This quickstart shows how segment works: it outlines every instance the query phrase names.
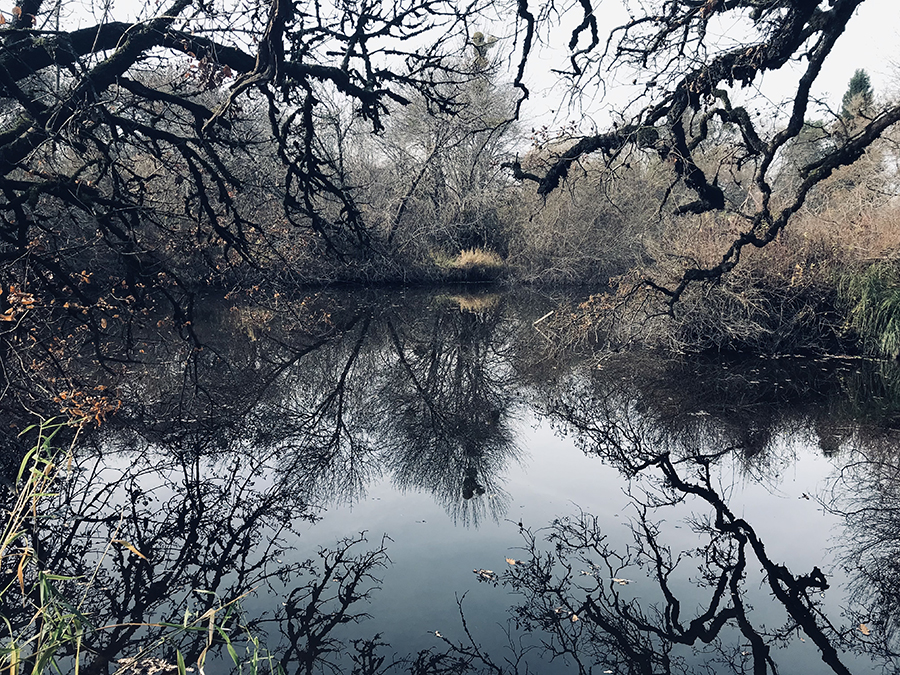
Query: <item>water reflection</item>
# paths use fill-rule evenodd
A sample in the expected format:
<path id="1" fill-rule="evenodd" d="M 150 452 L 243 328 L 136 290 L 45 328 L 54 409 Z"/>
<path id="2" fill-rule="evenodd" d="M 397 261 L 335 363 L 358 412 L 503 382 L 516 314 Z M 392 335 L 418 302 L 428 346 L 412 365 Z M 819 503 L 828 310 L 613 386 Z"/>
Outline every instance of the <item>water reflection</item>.
<path id="1" fill-rule="evenodd" d="M 897 458 L 897 433 L 886 432 L 871 440 L 865 450 L 854 453 L 843 466 L 823 500 L 826 508 L 840 516 L 846 525 L 837 560 L 849 578 L 850 595 L 849 600 L 850 611 L 867 626 L 866 647 L 889 659 L 897 659 L 900 654 L 900 505 L 900 465 Z"/>
<path id="2" fill-rule="evenodd" d="M 799 638 L 815 645 L 818 662 L 801 671 L 847 673 L 895 663 L 898 601 L 896 502 L 900 473 L 892 456 L 897 413 L 896 368 L 860 361 L 666 361 L 650 355 L 608 356 L 600 362 L 560 354 L 530 326 L 545 308 L 493 295 L 449 295 L 360 302 L 342 296 L 321 296 L 265 307 L 204 304 L 192 327 L 198 343 L 144 336 L 144 360 L 102 375 L 73 359 L 68 381 L 94 382 L 121 398 L 121 406 L 96 433 L 80 442 L 55 497 L 44 502 L 45 519 L 32 521 L 27 542 L 41 568 L 77 578 L 59 585 L 91 622 L 82 642 L 83 672 L 109 672 L 124 657 L 151 655 L 172 663 L 175 648 L 192 664 L 205 654 L 221 673 L 230 667 L 226 636 L 240 647 L 243 661 L 259 636 L 274 663 L 288 672 L 428 673 L 623 672 L 629 673 L 796 672 Z M 378 616 L 365 620 L 393 566 L 391 539 L 355 530 L 321 548 L 309 545 L 310 524 L 343 504 L 364 505 L 372 485 L 388 480 L 401 493 L 428 493 L 448 514 L 446 528 L 490 526 L 522 541 L 503 572 L 478 573 L 476 579 L 514 593 L 505 637 L 485 637 L 476 630 L 466 597 L 457 631 L 432 632 L 429 646 L 386 640 Z M 847 527 L 838 551 L 847 573 L 823 561 L 801 569 L 772 556 L 756 524 L 732 508 L 724 465 L 734 462 L 741 481 L 772 481 L 797 458 L 785 438 L 804 438 L 841 469 L 824 503 Z M 625 537 L 598 513 L 569 517 L 557 510 L 554 524 L 508 522 L 516 496 L 504 481 L 514 463 L 525 462 L 522 420 L 534 413 L 568 436 L 597 463 L 620 471 L 633 515 Z M 14 635 L 33 631 L 35 597 L 3 610 Z M 6 559 L 3 584 L 18 587 L 16 561 Z M 4 428 L 25 426 L 10 408 Z M 214 618 L 222 632 L 194 624 Z M 690 526 L 674 536 L 677 521 Z M 176 630 L 186 622 L 198 630 Z"/>
<path id="3" fill-rule="evenodd" d="M 499 303 L 484 302 L 469 308 L 456 305 L 451 297 L 431 314 L 430 321 L 404 326 L 389 320 L 387 326 L 393 351 L 392 364 L 383 371 L 384 380 L 375 397 L 379 414 L 384 421 L 387 465 L 400 489 L 428 489 L 445 505 L 457 521 L 475 524 L 486 515 L 497 518 L 505 513 L 509 499 L 501 488 L 498 474 L 517 454 L 510 422 L 514 412 L 515 384 L 510 367 L 502 355 L 505 327 Z"/>
<path id="4" fill-rule="evenodd" d="M 655 491 L 635 500 L 637 515 L 632 523 L 633 543 L 627 547 L 611 546 L 608 535 L 589 514 L 559 520 L 544 534 L 546 543 L 529 531 L 524 533 L 528 555 L 508 572 L 502 580 L 525 598 L 514 611 L 527 630 L 539 630 L 549 636 L 548 649 L 553 656 L 567 656 L 580 674 L 600 669 L 629 673 L 725 672 L 782 673 L 777 650 L 801 634 L 818 647 L 822 662 L 808 672 L 850 673 L 847 661 L 855 662 L 838 651 L 850 647 L 846 630 L 836 627 L 821 610 L 819 597 L 831 586 L 818 566 L 805 573 L 796 573 L 769 558 L 765 545 L 749 522 L 735 515 L 713 485 L 710 457 L 695 457 L 688 461 L 675 461 L 666 452 L 647 466 L 661 475 Z M 674 550 L 663 542 L 658 512 L 685 499 L 706 504 L 708 511 L 693 522 L 700 546 L 692 551 Z M 771 625 L 772 609 L 759 613 L 749 600 L 755 583 L 764 583 L 783 611 L 781 624 Z M 641 569 L 655 586 L 636 597 L 629 587 Z M 690 585 L 685 584 L 684 567 L 689 567 Z"/>
<path id="5" fill-rule="evenodd" d="M 461 523 L 503 517 L 505 500 L 498 477 L 517 454 L 510 429 L 514 392 L 509 367 L 497 349 L 505 325 L 501 303 L 481 303 L 464 309 L 451 297 L 422 305 L 342 307 L 327 299 L 301 309 L 283 305 L 278 312 L 227 308 L 209 317 L 199 317 L 194 330 L 204 346 L 199 349 L 175 342 L 164 349 L 156 345 L 158 357 L 145 364 L 131 365 L 129 377 L 120 388 L 125 404 L 108 426 L 116 429 L 104 438 L 118 449 L 202 455 L 231 454 L 278 458 L 277 471 L 287 476 L 308 502 L 321 506 L 359 500 L 370 482 L 388 473 L 401 489 L 429 490 Z"/>
<path id="6" fill-rule="evenodd" d="M 779 435 L 806 436 L 830 457 L 845 448 L 868 443 L 867 437 L 896 424 L 900 392 L 894 380 L 900 372 L 896 365 L 859 360 L 799 359 L 730 361 L 644 359 L 629 356 L 603 361 L 598 369 L 576 368 L 567 372 L 552 389 L 544 389 L 532 402 L 563 427 L 577 432 L 583 449 L 618 464 L 626 473 L 637 469 L 664 449 L 676 455 L 701 451 L 711 454 L 732 450 L 751 472 L 764 472 L 780 462 L 774 441 Z M 880 395 L 872 396 L 872 386 L 878 386 Z"/>
<path id="7" fill-rule="evenodd" d="M 66 598 L 78 598 L 78 606 L 95 630 L 86 631 L 82 647 L 95 663 L 83 672 L 106 672 L 107 665 L 122 655 L 136 655 L 157 639 L 145 623 L 181 625 L 187 605 L 200 615 L 217 607 L 219 598 L 237 598 L 253 588 L 290 578 L 303 571 L 303 563 L 276 564 L 283 554 L 285 534 L 312 516 L 296 486 L 282 480 L 267 480 L 266 467 L 249 463 L 246 457 L 230 459 L 215 465 L 199 457 L 132 453 L 127 456 L 75 458 L 67 478 L 60 481 L 60 496 L 46 507 L 46 518 L 35 521 L 28 534 L 28 543 L 40 569 L 52 570 L 75 579 L 63 585 Z M 34 613 L 28 604 L 7 615 L 14 636 L 26 631 Z M 185 654 L 197 655 L 202 647 L 188 634 L 175 640 Z"/>

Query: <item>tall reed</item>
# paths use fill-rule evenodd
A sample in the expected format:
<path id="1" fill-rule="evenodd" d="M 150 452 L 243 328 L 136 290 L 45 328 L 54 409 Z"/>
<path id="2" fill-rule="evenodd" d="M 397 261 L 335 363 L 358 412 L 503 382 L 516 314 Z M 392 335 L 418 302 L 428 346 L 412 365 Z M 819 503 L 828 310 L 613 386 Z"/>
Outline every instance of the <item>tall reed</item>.
<path id="1" fill-rule="evenodd" d="M 83 633 L 90 623 L 82 611 L 64 598 L 57 588 L 58 582 L 71 581 L 71 577 L 56 574 L 42 569 L 26 537 L 29 527 L 36 531 L 45 517 L 40 507 L 42 501 L 55 496 L 52 490 L 59 471 L 60 458 L 70 455 L 53 446 L 53 441 L 62 429 L 74 423 L 49 419 L 27 428 L 22 435 L 37 431 L 37 440 L 21 461 L 9 507 L 2 522 L 2 537 L 0 541 L 0 569 L 3 581 L 0 587 L 0 606 L 10 608 L 18 601 L 33 615 L 25 631 L 17 633 L 5 611 L 0 616 L 6 634 L 0 638 L 0 669 L 13 675 L 20 672 L 41 673 L 56 662 L 56 656 L 63 645 L 74 647 L 77 671 Z M 82 425 L 74 424 L 77 430 L 69 447 L 71 451 Z M 33 575 L 30 567 L 38 567 Z"/>
<path id="2" fill-rule="evenodd" d="M 846 306 L 848 327 L 857 333 L 868 351 L 877 355 L 892 358 L 900 357 L 900 272 L 896 262 L 888 260 L 871 264 L 861 270 L 843 275 L 839 285 L 840 298 Z"/>

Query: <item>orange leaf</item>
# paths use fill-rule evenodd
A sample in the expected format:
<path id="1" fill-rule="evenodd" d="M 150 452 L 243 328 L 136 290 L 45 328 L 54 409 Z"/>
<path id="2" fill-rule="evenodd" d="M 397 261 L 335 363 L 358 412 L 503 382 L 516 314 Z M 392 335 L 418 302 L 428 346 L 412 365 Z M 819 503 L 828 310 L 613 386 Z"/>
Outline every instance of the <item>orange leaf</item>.
<path id="1" fill-rule="evenodd" d="M 148 560 L 148 558 L 137 550 L 132 544 L 124 540 L 114 539 L 111 543 L 116 543 L 122 545 L 132 553 L 136 555 L 145 560 Z"/>
<path id="2" fill-rule="evenodd" d="M 4 16 L 2 15 L 0 15 L 0 25 L 2 25 L 6 23 L 6 20 Z"/>
<path id="3" fill-rule="evenodd" d="M 870 630 L 866 625 L 861 623 L 859 627 L 859 629 L 863 634 L 867 636 L 870 635 Z"/>
<path id="4" fill-rule="evenodd" d="M 22 8 L 18 6 L 14 6 L 12 10 L 13 15 L 17 17 L 21 16 L 22 12 Z"/>

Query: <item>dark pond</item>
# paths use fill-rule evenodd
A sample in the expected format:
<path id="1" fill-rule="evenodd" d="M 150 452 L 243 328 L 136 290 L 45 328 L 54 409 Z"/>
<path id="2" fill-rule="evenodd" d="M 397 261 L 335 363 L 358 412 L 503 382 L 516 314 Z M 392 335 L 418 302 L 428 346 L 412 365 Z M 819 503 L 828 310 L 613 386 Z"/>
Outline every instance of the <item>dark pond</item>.
<path id="1" fill-rule="evenodd" d="M 80 673 L 116 673 L 127 656 L 175 663 L 177 649 L 194 670 L 202 657 L 206 674 L 283 668 L 286 673 L 896 673 L 900 611 L 900 472 L 897 459 L 900 372 L 893 363 L 824 359 L 676 360 L 650 355 L 579 356 L 563 350 L 542 320 L 555 299 L 467 292 L 437 294 L 327 295 L 258 305 L 206 300 L 193 326 L 201 347 L 150 329 L 134 336 L 142 361 L 109 375 L 123 404 L 96 432 L 79 435 L 58 485 L 27 536 L 42 569 L 73 577 L 56 587 L 90 621 L 81 645 Z M 34 612 L 25 605 L 3 608 L 13 635 L 26 634 Z M 4 583 L 17 584 L 15 567 L 7 564 Z"/>

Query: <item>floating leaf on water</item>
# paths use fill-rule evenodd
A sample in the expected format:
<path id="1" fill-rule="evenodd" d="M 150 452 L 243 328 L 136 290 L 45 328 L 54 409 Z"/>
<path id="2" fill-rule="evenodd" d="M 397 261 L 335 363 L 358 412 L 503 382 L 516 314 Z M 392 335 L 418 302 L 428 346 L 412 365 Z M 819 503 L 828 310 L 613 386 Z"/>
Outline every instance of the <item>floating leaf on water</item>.
<path id="1" fill-rule="evenodd" d="M 130 543 L 124 540 L 117 539 L 113 539 L 111 543 L 119 544 L 126 548 L 132 553 L 145 560 L 149 559 L 143 554 L 135 547 Z"/>
<path id="2" fill-rule="evenodd" d="M 862 623 L 859 626 L 859 630 L 866 636 L 870 635 L 871 632 L 867 625 Z"/>
<path id="3" fill-rule="evenodd" d="M 579 619 L 579 617 L 574 613 L 573 613 L 570 618 L 571 622 L 574 623 L 578 621 Z"/>
<path id="4" fill-rule="evenodd" d="M 436 630 L 435 632 L 434 630 L 434 635 L 439 638 L 441 638 L 443 637 L 441 633 L 440 632 Z"/>
<path id="5" fill-rule="evenodd" d="M 612 581 L 620 585 L 627 585 L 632 582 L 631 581 L 627 579 L 621 578 L 612 578 Z"/>
<path id="6" fill-rule="evenodd" d="M 495 573 L 491 570 L 481 569 L 476 569 L 472 571 L 482 579 L 490 581 L 496 581 L 496 577 Z"/>
<path id="7" fill-rule="evenodd" d="M 522 561 L 518 561 L 515 559 L 507 557 L 506 562 L 510 565 L 522 564 Z"/>

